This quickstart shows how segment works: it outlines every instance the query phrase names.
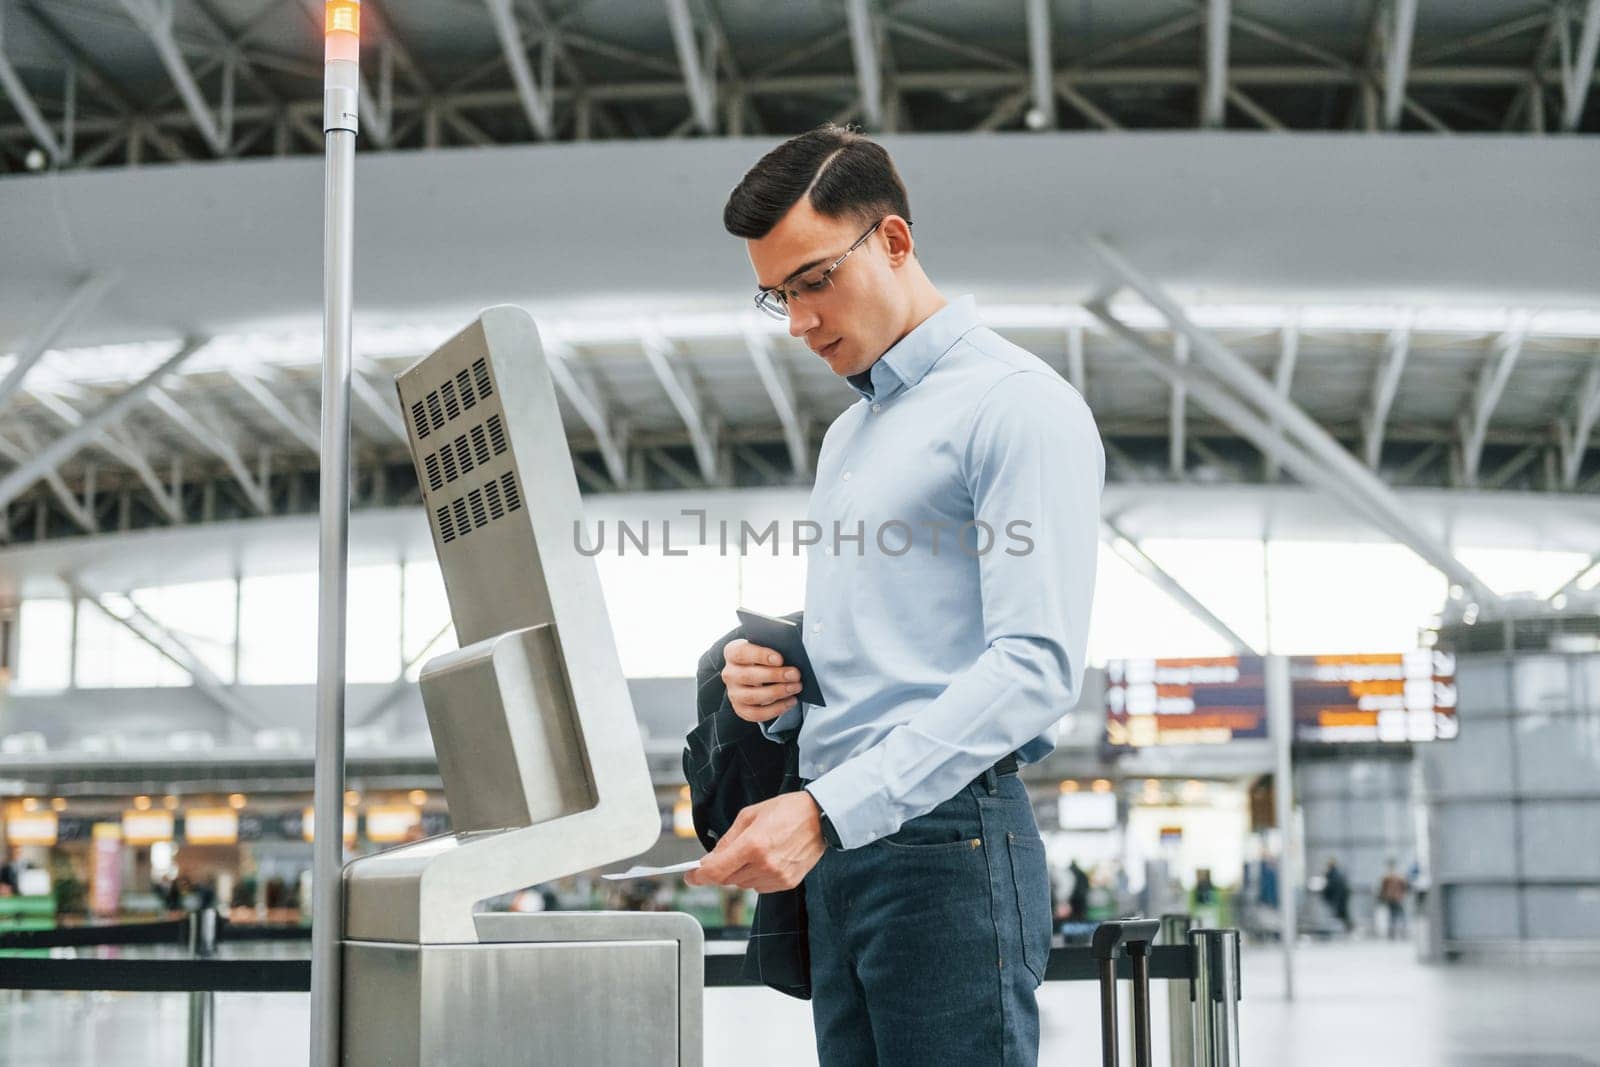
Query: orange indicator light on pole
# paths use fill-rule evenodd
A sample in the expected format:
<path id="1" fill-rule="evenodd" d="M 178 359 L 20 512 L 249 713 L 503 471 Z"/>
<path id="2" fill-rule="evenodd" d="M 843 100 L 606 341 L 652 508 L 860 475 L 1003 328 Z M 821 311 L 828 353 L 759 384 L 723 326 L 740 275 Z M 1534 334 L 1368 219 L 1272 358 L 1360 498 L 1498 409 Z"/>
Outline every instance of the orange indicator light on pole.
<path id="1" fill-rule="evenodd" d="M 350 33 L 359 36 L 360 14 L 360 6 L 358 0 L 330 0 L 326 4 L 325 32 L 329 35 L 340 32 Z"/>
<path id="2" fill-rule="evenodd" d="M 341 62 L 358 63 L 360 47 L 360 0 L 327 0 L 325 7 L 325 59 L 328 63 Z M 353 88 L 356 76 L 348 70 L 327 84 L 330 89 L 336 86 L 344 87 L 347 80 Z M 341 98 L 335 101 L 342 108 L 347 102 L 354 111 L 354 101 L 346 101 Z M 354 125 L 346 126 L 340 123 L 338 128 L 354 129 Z"/>

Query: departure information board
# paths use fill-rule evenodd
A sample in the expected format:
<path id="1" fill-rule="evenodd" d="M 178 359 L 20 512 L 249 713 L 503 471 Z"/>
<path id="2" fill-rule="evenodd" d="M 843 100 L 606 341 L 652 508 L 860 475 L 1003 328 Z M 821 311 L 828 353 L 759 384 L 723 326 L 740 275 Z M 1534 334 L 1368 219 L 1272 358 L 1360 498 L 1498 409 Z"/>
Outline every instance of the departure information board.
<path id="1" fill-rule="evenodd" d="M 1401 654 L 1303 656 L 1289 659 L 1296 741 L 1327 743 L 1413 742 L 1454 739 L 1459 731 L 1454 654 L 1430 649 L 1420 649 Z"/>
<path id="2" fill-rule="evenodd" d="M 1115 748 L 1183 744 L 1222 744 L 1237 738 L 1261 738 L 1267 736 L 1264 661 L 1259 655 L 1209 658 L 1113 660 L 1106 665 L 1106 743 Z"/>
<path id="3" fill-rule="evenodd" d="M 1404 653 L 1289 657 L 1295 741 L 1315 743 L 1371 743 L 1449 740 L 1459 734 L 1454 655 L 1427 648 Z M 1112 660 L 1106 666 L 1106 745 L 1115 749 L 1170 745 L 1223 744 L 1238 738 L 1265 738 L 1269 733 L 1263 658 L 1256 655 L 1206 658 Z"/>

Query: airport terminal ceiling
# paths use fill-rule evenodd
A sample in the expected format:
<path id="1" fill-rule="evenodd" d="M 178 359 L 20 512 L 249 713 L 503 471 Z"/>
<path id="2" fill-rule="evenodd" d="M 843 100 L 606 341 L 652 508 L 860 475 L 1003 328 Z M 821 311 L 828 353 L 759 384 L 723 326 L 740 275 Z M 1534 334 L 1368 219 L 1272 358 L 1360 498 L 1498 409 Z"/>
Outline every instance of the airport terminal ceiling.
<path id="1" fill-rule="evenodd" d="M 1573 114 L 1565 90 L 1581 6 L 1525 0 L 1436 0 L 1417 5 L 1409 24 L 1389 29 L 1384 4 L 1371 0 L 1311 4 L 1240 0 L 1224 6 L 1232 27 L 1222 50 L 1228 84 L 1210 91 L 1209 5 L 1191 0 L 974 3 L 967 0 L 852 0 L 775 4 L 758 0 L 698 0 L 680 5 L 644 0 L 371 0 L 363 5 L 367 79 L 374 105 L 365 119 L 368 147 L 378 151 L 550 141 L 658 139 L 702 135 L 773 137 L 831 118 L 898 132 L 1028 129 L 1184 129 L 1199 124 L 1261 130 L 1551 131 L 1599 128 L 1600 116 Z M 44 119 L 58 121 L 67 106 L 64 73 L 75 63 L 73 165 L 92 167 L 138 162 L 321 153 L 319 5 L 271 0 L 6 0 L 6 52 Z M 18 109 L 0 110 L 0 167 L 25 170 L 34 140 Z M 1409 38 L 1409 67 L 1393 87 L 1385 39 Z M 170 72 L 173 54 L 184 64 L 200 98 L 180 93 Z M 869 74 L 884 91 L 863 99 L 857 87 Z M 1041 76 L 1054 92 L 1034 94 Z"/>
<path id="2" fill-rule="evenodd" d="M 364 119 L 357 210 L 356 510 L 379 516 L 416 498 L 389 378 L 488 303 L 514 301 L 532 309 L 558 362 L 563 414 L 590 509 L 608 493 L 805 486 L 823 426 L 853 397 L 804 348 L 749 312 L 749 267 L 717 221 L 726 188 L 776 136 L 830 117 L 881 130 L 912 185 L 921 255 L 947 291 L 976 291 L 993 326 L 1049 361 L 1086 394 L 1108 443 L 1108 479 L 1131 534 L 1164 493 L 1183 501 L 1184 529 L 1282 528 L 1349 512 L 1307 492 L 1237 424 L 1161 378 L 1082 304 L 1116 286 L 1110 309 L 1171 361 L 1190 343 L 1078 238 L 1097 233 L 1282 396 L 1269 422 L 1300 411 L 1435 523 L 1458 531 L 1468 513 L 1494 526 L 1495 500 L 1511 500 L 1538 546 L 1583 544 L 1600 465 L 1589 447 L 1600 410 L 1600 223 L 1594 139 L 1560 134 L 1600 122 L 1588 88 L 1585 12 L 1569 4 L 1420 3 L 1407 64 L 1392 63 L 1374 30 L 1395 12 L 1379 5 L 1234 4 L 1220 57 L 1198 4 L 690 3 L 717 106 L 705 112 L 705 80 L 683 76 L 670 3 L 513 3 L 508 9 L 536 72 L 550 56 L 550 136 L 534 129 L 497 32 L 498 3 L 366 4 L 371 98 L 390 84 L 389 126 Z M 320 166 L 301 128 L 320 105 L 315 20 L 294 5 L 176 0 L 171 42 L 210 111 L 182 102 L 163 31 L 136 0 L 4 0 L 4 55 L 29 99 L 0 93 L 0 231 L 0 350 L 38 364 L 4 385 L 0 489 L 11 542 L 309 514 L 315 508 Z M 874 57 L 889 106 L 864 110 L 858 64 Z M 222 71 L 231 70 L 231 137 L 218 151 L 204 125 L 224 118 Z M 75 70 L 72 154 L 61 136 L 67 69 Z M 878 51 L 854 50 L 849 27 L 863 9 Z M 1041 68 L 1033 12 L 1043 8 L 1049 48 Z M 1220 70 L 1227 88 L 1219 114 L 1209 89 Z M 639 196 L 640 174 L 671 199 Z"/>

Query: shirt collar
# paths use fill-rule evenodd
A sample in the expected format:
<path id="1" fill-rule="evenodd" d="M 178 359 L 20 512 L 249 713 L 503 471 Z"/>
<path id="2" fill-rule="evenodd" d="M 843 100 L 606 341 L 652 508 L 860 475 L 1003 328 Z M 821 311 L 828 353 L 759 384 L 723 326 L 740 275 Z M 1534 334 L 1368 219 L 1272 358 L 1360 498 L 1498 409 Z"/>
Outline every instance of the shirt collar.
<path id="1" fill-rule="evenodd" d="M 969 295 L 951 302 L 927 318 L 887 351 L 867 371 L 847 379 L 860 395 L 869 400 L 883 400 L 903 388 L 908 389 L 918 384 L 948 350 L 969 331 L 980 324 L 975 298 Z"/>

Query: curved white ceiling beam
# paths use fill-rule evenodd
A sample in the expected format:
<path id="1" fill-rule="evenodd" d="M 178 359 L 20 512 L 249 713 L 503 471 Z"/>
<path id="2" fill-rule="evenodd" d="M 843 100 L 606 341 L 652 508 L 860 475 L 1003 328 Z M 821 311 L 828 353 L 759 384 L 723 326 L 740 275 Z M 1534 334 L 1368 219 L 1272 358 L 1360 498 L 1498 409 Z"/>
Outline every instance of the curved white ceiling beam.
<path id="1" fill-rule="evenodd" d="M 936 135 L 885 138 L 912 193 L 920 250 L 933 277 L 949 291 L 974 291 L 987 303 L 1077 302 L 1099 281 L 1090 262 L 1065 248 L 1063 234 L 1085 229 L 1106 233 L 1189 303 L 1270 302 L 1594 307 L 1593 279 L 1600 276 L 1600 202 L 1593 196 L 1592 175 L 1600 170 L 1600 142 L 1592 138 L 1429 138 L 1311 135 L 1293 138 L 1169 133 Z M 544 318 L 609 314 L 625 302 L 636 315 L 741 307 L 753 283 L 740 242 L 723 232 L 719 219 L 726 192 L 771 142 L 700 138 L 691 142 L 629 142 L 364 155 L 356 216 L 357 316 L 461 319 L 496 301 L 524 303 Z M 7 253 L 0 261 L 0 322 L 20 320 L 91 267 L 123 270 L 116 299 L 58 343 L 72 345 L 317 327 L 320 320 L 321 161 L 293 159 L 6 178 L 0 213 Z"/>

